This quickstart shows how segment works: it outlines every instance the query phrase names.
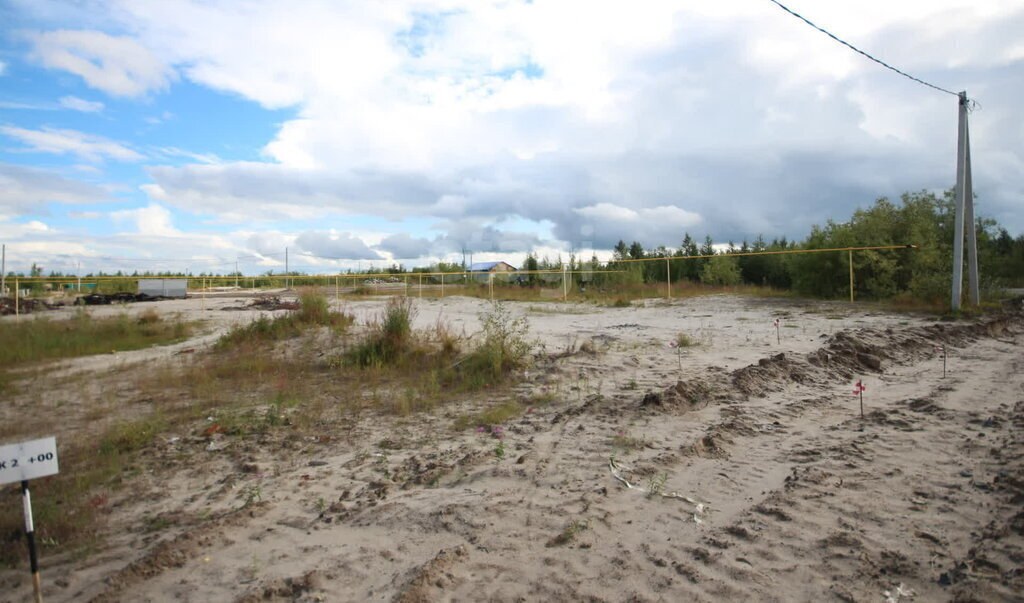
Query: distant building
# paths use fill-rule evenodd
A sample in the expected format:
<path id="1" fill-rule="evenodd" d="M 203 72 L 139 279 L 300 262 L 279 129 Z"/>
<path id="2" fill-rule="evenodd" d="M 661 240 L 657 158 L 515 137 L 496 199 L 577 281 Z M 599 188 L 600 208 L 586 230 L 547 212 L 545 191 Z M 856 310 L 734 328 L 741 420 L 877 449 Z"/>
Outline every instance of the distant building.
<path id="1" fill-rule="evenodd" d="M 187 279 L 160 279 L 150 278 L 150 279 L 138 279 L 138 292 L 144 294 L 155 297 L 183 298 L 187 298 Z"/>
<path id="2" fill-rule="evenodd" d="M 472 279 L 481 282 L 486 282 L 490 279 L 492 274 L 501 275 L 500 280 L 506 282 L 511 281 L 511 273 L 518 271 L 515 267 L 503 261 L 497 261 L 495 262 L 479 262 L 471 264 L 468 269 Z"/>
<path id="3" fill-rule="evenodd" d="M 485 272 L 489 273 L 506 272 L 513 272 L 517 270 L 516 268 L 502 261 L 498 261 L 494 262 L 481 262 L 473 263 L 468 269 L 469 272 Z"/>

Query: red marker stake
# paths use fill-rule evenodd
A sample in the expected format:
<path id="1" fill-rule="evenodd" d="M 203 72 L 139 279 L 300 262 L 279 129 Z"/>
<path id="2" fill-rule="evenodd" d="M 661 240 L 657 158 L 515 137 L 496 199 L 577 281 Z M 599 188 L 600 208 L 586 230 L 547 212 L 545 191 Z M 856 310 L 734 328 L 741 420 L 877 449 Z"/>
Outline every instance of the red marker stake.
<path id="1" fill-rule="evenodd" d="M 866 388 L 859 379 L 854 388 L 853 393 L 859 396 L 860 404 L 860 411 L 862 422 L 864 419 L 863 393 L 866 389 Z"/>
<path id="2" fill-rule="evenodd" d="M 775 318 L 773 324 L 776 330 L 777 336 L 777 344 L 781 343 L 779 331 L 780 325 L 780 320 L 777 318 Z"/>

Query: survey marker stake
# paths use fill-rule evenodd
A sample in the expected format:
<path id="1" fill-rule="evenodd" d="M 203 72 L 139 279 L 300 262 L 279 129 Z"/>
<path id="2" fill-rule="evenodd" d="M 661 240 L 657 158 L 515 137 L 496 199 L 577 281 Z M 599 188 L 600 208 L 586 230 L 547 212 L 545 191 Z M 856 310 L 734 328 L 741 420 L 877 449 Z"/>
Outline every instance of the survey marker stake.
<path id="1" fill-rule="evenodd" d="M 43 603 L 32 512 L 29 480 L 56 474 L 59 472 L 55 437 L 49 437 L 10 445 L 0 446 L 0 485 L 11 483 L 20 482 L 23 500 L 23 508 L 25 524 L 25 531 L 29 553 L 34 593 L 34 602 Z"/>
<path id="2" fill-rule="evenodd" d="M 945 378 L 947 370 L 946 371 L 947 365 L 947 352 L 945 346 L 936 346 L 936 350 L 942 352 L 943 366 L 943 378 Z"/>
<path id="3" fill-rule="evenodd" d="M 779 331 L 780 327 L 780 320 L 779 318 L 775 318 L 773 322 L 773 325 L 776 330 L 777 338 L 777 344 L 780 344 L 781 342 Z"/>
<path id="4" fill-rule="evenodd" d="M 866 389 L 866 388 L 859 379 L 854 387 L 853 393 L 859 396 L 860 404 L 860 411 L 862 422 L 864 419 L 863 393 Z"/>

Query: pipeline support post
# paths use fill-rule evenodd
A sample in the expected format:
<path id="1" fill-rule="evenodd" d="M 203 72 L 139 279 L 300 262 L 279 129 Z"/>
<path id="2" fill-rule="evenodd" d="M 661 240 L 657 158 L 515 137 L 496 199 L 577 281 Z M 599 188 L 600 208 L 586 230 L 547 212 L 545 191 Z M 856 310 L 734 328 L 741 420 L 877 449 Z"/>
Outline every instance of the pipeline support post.
<path id="1" fill-rule="evenodd" d="M 852 248 L 848 252 L 849 276 L 849 280 L 850 302 L 853 303 L 854 301 L 854 274 L 852 254 Z"/>
<path id="2" fill-rule="evenodd" d="M 670 258 L 666 257 L 666 266 L 667 288 L 667 299 L 672 299 L 671 290 L 671 275 L 670 268 L 671 270 Z"/>

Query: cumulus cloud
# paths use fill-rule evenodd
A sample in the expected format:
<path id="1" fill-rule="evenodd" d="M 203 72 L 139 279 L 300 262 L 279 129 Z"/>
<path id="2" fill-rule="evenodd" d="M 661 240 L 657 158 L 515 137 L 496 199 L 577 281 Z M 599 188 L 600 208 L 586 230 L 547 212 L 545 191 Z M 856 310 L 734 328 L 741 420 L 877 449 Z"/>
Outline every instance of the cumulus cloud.
<path id="1" fill-rule="evenodd" d="M 110 214 L 112 219 L 117 223 L 131 223 L 135 228 L 137 234 L 150 236 L 169 237 L 180 235 L 180 231 L 173 226 L 171 212 L 166 208 L 156 204 L 152 204 L 146 207 L 116 211 Z"/>
<path id="2" fill-rule="evenodd" d="M 66 108 L 77 111 L 89 113 L 94 113 L 101 112 L 105 107 L 104 103 L 97 101 L 89 101 L 73 96 L 64 96 L 59 101 L 60 105 Z"/>
<path id="3" fill-rule="evenodd" d="M 418 237 L 414 237 L 406 233 L 402 232 L 386 236 L 376 247 L 376 248 L 388 253 L 394 258 L 399 259 L 414 259 L 432 255 L 434 247 L 433 241 L 427 238 Z"/>
<path id="4" fill-rule="evenodd" d="M 135 38 L 128 36 L 113 36 L 99 31 L 85 30 L 57 30 L 31 35 L 34 46 L 33 56 L 46 67 L 67 71 L 83 78 L 88 85 L 114 96 L 137 97 L 149 92 L 165 89 L 175 76 L 173 70 L 158 59 Z"/>
<path id="5" fill-rule="evenodd" d="M 438 5 L 410 2 L 358 4 L 253 0 L 242 13 L 235 3 L 220 0 L 146 4 L 122 0 L 106 17 L 124 28 L 152 62 L 143 90 L 158 90 L 174 77 L 170 64 L 191 81 L 274 108 L 295 107 L 263 149 L 266 161 L 224 162 L 202 150 L 159 149 L 152 153 L 196 162 L 182 167 L 150 166 L 144 190 L 153 203 L 229 223 L 313 220 L 365 215 L 433 220 L 430 236 L 386 232 L 372 249 L 365 233 L 304 233 L 306 244 L 334 257 L 384 253 L 402 259 L 458 252 L 463 247 L 509 254 L 535 246 L 608 248 L 620 239 L 677 246 L 685 232 L 722 239 L 805 234 L 811 223 L 844 216 L 878 196 L 951 185 L 957 100 L 916 85 L 854 54 L 767 3 L 609 4 L 586 2 L 485 3 L 456 0 Z M 976 187 L 983 198 L 978 209 L 1017 229 L 1024 228 L 1019 206 L 1024 178 L 1019 126 L 1024 50 L 1018 39 L 1024 15 L 1018 4 L 941 0 L 925 5 L 866 0 L 854 10 L 837 3 L 816 4 L 807 16 L 828 26 L 839 24 L 844 37 L 930 80 L 981 97 L 983 108 L 972 116 Z M 251 235 L 250 248 L 276 253 L 294 240 L 281 233 Z M 94 48 L 88 65 L 62 69 L 118 73 L 121 67 L 106 67 Z M 81 47 L 69 31 L 62 35 L 60 48 Z M 508 223 L 533 224 L 531 232 L 515 232 Z"/>
<path id="6" fill-rule="evenodd" d="M 72 154 L 88 161 L 98 162 L 106 158 L 122 161 L 140 161 L 145 158 L 137 152 L 119 143 L 100 137 L 73 130 L 44 127 L 40 130 L 34 130 L 4 125 L 0 130 L 4 135 L 19 140 L 29 146 L 30 151 L 60 154 Z"/>
<path id="7" fill-rule="evenodd" d="M 318 231 L 307 231 L 302 233 L 295 239 L 295 243 L 304 251 L 324 259 L 355 260 L 369 260 L 384 259 L 381 255 L 371 249 L 364 241 L 348 232 L 337 232 L 332 230 L 328 232 Z"/>

